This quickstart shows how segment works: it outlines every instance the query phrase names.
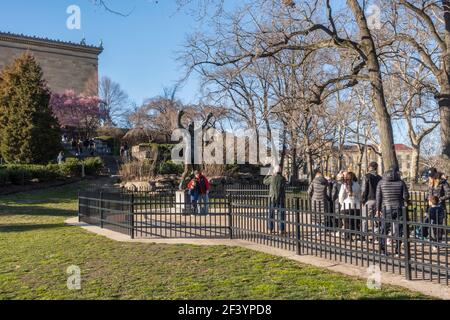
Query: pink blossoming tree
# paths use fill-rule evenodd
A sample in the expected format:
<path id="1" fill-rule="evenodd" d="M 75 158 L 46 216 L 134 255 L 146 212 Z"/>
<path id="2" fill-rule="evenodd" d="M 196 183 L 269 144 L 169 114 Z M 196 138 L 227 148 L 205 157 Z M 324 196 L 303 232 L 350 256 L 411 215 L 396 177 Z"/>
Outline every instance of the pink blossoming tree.
<path id="1" fill-rule="evenodd" d="M 88 137 L 92 137 L 96 129 L 100 124 L 100 120 L 102 116 L 101 106 L 100 108 L 101 100 L 95 96 L 88 96 L 78 95 L 72 90 L 68 90 L 62 94 L 52 94 L 50 104 L 54 114 L 57 118 L 62 128 L 72 128 L 84 133 Z"/>

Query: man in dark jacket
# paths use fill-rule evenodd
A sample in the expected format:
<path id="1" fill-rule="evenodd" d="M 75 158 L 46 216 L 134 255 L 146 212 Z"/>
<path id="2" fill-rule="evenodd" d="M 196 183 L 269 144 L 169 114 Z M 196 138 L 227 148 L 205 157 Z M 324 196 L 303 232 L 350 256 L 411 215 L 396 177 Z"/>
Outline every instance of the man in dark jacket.
<path id="1" fill-rule="evenodd" d="M 268 228 L 271 233 L 274 231 L 274 223 L 275 209 L 279 212 L 280 227 L 280 231 L 283 235 L 285 232 L 285 196 L 286 180 L 283 176 L 280 167 L 275 167 L 275 174 L 266 176 L 263 182 L 265 185 L 269 185 L 269 194 L 270 204 L 268 220 Z"/>
<path id="2" fill-rule="evenodd" d="M 403 229 L 402 214 L 402 208 L 406 205 L 409 200 L 409 194 L 408 189 L 404 181 L 400 179 L 400 174 L 397 166 L 394 166 L 384 174 L 382 180 L 378 183 L 376 191 L 376 205 L 377 213 L 382 216 L 382 228 L 381 232 L 382 236 L 380 242 L 380 249 L 382 254 L 386 254 L 386 237 L 391 229 L 392 224 L 393 226 L 393 237 L 401 237 Z M 400 254 L 401 241 L 395 241 L 395 253 Z"/>
<path id="3" fill-rule="evenodd" d="M 369 172 L 363 177 L 361 194 L 362 216 L 362 228 L 363 232 L 367 233 L 370 219 L 375 216 L 376 208 L 376 194 L 377 186 L 380 181 L 382 177 L 378 175 L 378 164 L 375 162 L 371 162 L 369 166 Z"/>

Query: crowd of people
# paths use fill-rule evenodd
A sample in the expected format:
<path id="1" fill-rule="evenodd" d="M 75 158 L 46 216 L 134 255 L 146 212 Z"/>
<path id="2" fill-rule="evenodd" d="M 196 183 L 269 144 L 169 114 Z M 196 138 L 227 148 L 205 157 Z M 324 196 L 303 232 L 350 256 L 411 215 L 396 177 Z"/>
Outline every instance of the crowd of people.
<path id="1" fill-rule="evenodd" d="M 386 236 L 376 236 L 366 240 L 366 235 L 391 235 L 392 239 L 399 239 L 403 234 L 403 208 L 409 204 L 410 196 L 406 183 L 401 179 L 401 175 L 397 166 L 393 166 L 381 176 L 378 173 L 378 166 L 377 162 L 372 162 L 366 175 L 359 181 L 355 173 L 350 171 L 342 171 L 334 177 L 326 177 L 319 170 L 308 189 L 308 194 L 311 206 L 310 210 L 316 213 L 322 213 L 321 220 L 317 223 L 323 224 L 325 230 L 335 232 L 337 236 L 341 236 L 350 241 L 355 240 L 377 242 L 382 253 L 386 255 L 387 245 Z M 414 231 L 415 235 L 423 239 L 427 238 L 435 242 L 441 241 L 443 235 L 442 226 L 445 222 L 447 204 L 450 200 L 450 186 L 445 175 L 432 168 L 429 172 L 428 190 L 427 194 L 428 206 L 421 228 Z M 264 183 L 270 185 L 269 194 L 271 203 L 268 215 L 268 228 L 270 232 L 274 232 L 274 212 L 278 211 L 279 230 L 281 234 L 285 234 L 285 213 L 284 208 L 286 180 L 278 167 L 275 174 L 266 177 Z M 396 255 L 400 253 L 401 241 L 393 241 Z"/>
<path id="2" fill-rule="evenodd" d="M 81 139 L 77 137 L 73 137 L 70 142 L 73 151 L 77 157 L 81 157 L 86 154 L 91 155 L 89 156 L 94 156 L 96 152 L 96 145 L 94 139 L 90 139 L 86 138 L 87 139 Z"/>

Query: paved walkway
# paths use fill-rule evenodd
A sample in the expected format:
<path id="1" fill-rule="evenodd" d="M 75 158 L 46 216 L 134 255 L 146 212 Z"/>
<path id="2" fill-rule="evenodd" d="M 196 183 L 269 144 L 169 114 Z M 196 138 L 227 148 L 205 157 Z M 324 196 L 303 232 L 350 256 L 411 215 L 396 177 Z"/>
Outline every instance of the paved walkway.
<path id="1" fill-rule="evenodd" d="M 241 240 L 211 239 L 131 239 L 127 235 L 83 223 L 78 222 L 78 217 L 66 219 L 67 225 L 77 226 L 96 234 L 101 235 L 113 240 L 123 242 L 149 243 L 166 244 L 183 244 L 209 246 L 216 245 L 240 247 L 277 256 L 322 268 L 328 269 L 328 270 L 363 279 L 367 279 L 367 271 L 366 267 L 361 267 L 320 258 L 315 256 L 299 255 L 292 252 Z M 399 286 L 431 296 L 442 299 L 450 300 L 450 287 L 443 285 L 416 280 L 417 281 L 408 281 L 403 276 L 385 272 L 382 272 L 382 284 Z"/>

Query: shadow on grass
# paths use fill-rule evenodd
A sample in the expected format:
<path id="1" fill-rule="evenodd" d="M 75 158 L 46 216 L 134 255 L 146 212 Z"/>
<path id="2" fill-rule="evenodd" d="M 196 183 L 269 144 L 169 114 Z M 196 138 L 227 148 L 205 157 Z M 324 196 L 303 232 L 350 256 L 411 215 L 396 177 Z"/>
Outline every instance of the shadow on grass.
<path id="1" fill-rule="evenodd" d="M 67 226 L 63 224 L 17 224 L 15 225 L 0 225 L 0 231 L 1 233 L 20 232 L 26 232 L 40 230 L 42 230 L 64 228 Z"/>
<path id="2" fill-rule="evenodd" d="M 40 206 L 16 206 L 0 205 L 0 215 L 18 215 L 41 216 L 61 216 L 66 217 L 78 215 L 76 210 L 69 210 L 63 209 L 51 208 Z"/>

